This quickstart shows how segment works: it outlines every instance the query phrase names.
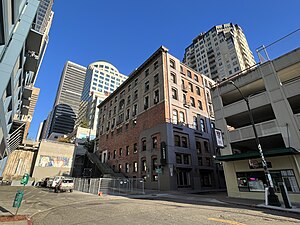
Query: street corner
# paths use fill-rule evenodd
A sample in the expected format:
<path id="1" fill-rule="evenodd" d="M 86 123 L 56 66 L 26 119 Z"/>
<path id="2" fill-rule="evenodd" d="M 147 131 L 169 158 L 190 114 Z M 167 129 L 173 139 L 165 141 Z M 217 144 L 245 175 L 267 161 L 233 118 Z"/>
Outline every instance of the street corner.
<path id="1" fill-rule="evenodd" d="M 5 224 L 10 225 L 8 224 L 17 225 L 32 225 L 32 221 L 28 216 L 24 215 L 3 215 L 5 216 L 0 216 L 0 222 L 1 224 Z"/>

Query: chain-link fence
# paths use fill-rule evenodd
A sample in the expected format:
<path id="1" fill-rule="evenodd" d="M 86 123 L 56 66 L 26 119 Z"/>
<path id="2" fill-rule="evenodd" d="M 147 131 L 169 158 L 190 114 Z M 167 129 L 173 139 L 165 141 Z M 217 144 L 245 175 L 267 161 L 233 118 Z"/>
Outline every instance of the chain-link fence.
<path id="1" fill-rule="evenodd" d="M 144 189 L 144 180 L 141 178 L 123 178 L 125 179 L 119 178 L 75 178 L 74 181 L 74 189 L 80 191 L 93 194 L 98 194 L 100 193 L 105 194 L 118 195 L 139 194 L 145 194 Z"/>

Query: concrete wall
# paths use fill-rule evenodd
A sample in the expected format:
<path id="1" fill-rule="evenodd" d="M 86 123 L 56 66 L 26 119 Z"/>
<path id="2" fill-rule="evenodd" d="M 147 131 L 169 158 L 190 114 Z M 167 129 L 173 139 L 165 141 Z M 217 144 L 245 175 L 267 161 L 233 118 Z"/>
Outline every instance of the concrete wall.
<path id="1" fill-rule="evenodd" d="M 45 177 L 61 175 L 70 175 L 71 171 L 74 153 L 74 144 L 65 143 L 61 142 L 56 142 L 52 141 L 42 140 L 40 145 L 39 150 L 34 169 L 32 177 L 36 180 L 39 180 Z"/>
<path id="2" fill-rule="evenodd" d="M 31 173 L 31 168 L 33 161 L 34 156 L 34 152 L 33 151 L 15 150 L 9 155 L 5 168 L 3 172 L 3 179 L 6 180 L 20 179 L 25 173 Z"/>

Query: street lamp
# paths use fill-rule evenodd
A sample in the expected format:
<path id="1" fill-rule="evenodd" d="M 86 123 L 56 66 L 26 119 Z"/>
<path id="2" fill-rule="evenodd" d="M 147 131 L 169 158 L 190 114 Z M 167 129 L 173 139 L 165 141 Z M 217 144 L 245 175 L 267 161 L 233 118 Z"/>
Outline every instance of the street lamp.
<path id="1" fill-rule="evenodd" d="M 272 180 L 271 175 L 268 169 L 266 160 L 265 159 L 262 149 L 257 133 L 255 125 L 253 118 L 252 112 L 250 108 L 249 101 L 248 97 L 245 97 L 238 86 L 236 86 L 234 82 L 230 80 L 229 83 L 233 85 L 239 92 L 243 99 L 246 103 L 250 120 L 254 132 L 256 144 L 260 154 L 264 171 L 267 183 L 269 193 L 268 196 L 268 201 L 269 205 L 276 206 L 281 206 L 281 203 L 280 203 L 277 195 L 275 194 L 273 181 Z"/>

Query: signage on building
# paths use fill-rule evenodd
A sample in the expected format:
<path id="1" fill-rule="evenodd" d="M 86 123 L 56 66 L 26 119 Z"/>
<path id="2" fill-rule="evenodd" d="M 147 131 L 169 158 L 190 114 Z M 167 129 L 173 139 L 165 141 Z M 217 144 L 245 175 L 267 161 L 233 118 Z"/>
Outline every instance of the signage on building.
<path id="1" fill-rule="evenodd" d="M 221 147 L 224 148 L 224 144 L 222 132 L 220 129 L 215 128 L 215 132 L 217 147 Z"/>
<path id="2" fill-rule="evenodd" d="M 167 159 L 167 151 L 166 147 L 167 147 L 165 142 L 161 142 L 161 165 L 166 165 Z"/>
<path id="3" fill-rule="evenodd" d="M 262 162 L 257 161 L 259 160 L 249 159 L 249 168 L 252 169 L 256 169 L 263 168 L 263 166 Z M 267 162 L 267 166 L 268 168 L 272 168 L 272 166 L 271 162 Z"/>
<path id="4" fill-rule="evenodd" d="M 160 168 L 156 168 L 155 170 L 157 174 L 162 174 L 162 169 Z"/>

